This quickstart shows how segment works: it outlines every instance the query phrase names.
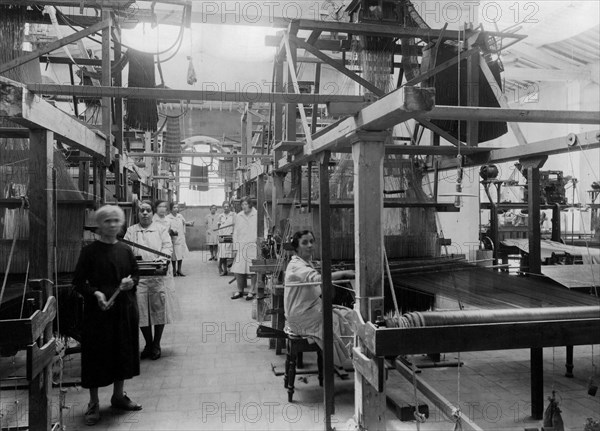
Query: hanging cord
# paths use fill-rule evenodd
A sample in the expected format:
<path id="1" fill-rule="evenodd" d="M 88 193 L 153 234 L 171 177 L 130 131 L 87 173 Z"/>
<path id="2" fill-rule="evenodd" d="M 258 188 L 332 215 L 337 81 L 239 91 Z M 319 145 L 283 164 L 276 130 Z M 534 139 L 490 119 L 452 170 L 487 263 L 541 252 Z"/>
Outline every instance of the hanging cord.
<path id="1" fill-rule="evenodd" d="M 23 316 L 25 299 L 27 286 L 28 284 L 29 273 L 30 263 L 28 259 L 25 280 L 23 289 L 21 305 L 20 310 L 19 319 L 22 319 Z"/>
<path id="2" fill-rule="evenodd" d="M 592 283 L 591 292 L 594 296 L 598 297 L 598 292 L 597 288 L 598 286 L 596 282 L 595 277 L 592 258 L 589 243 L 584 236 L 584 241 L 586 245 L 586 248 L 590 265 L 590 269 L 592 278 Z M 574 167 L 572 159 L 572 155 L 570 150 L 570 146 L 567 146 L 567 152 L 572 172 L 574 179 Z M 587 232 L 581 211 L 580 212 L 580 219 L 585 235 Z M 572 204 L 575 205 L 575 201 L 574 200 L 575 196 L 575 192 L 576 182 L 573 182 L 573 200 Z M 585 151 L 580 151 L 583 153 Z"/>
<path id="3" fill-rule="evenodd" d="M 397 314 L 397 318 L 400 319 L 401 315 L 399 308 L 393 281 L 391 273 L 388 259 L 386 250 L 384 245 L 383 249 L 385 266 L 386 267 L 386 271 L 390 286 L 390 288 L 395 309 L 395 310 Z"/>
<path id="4" fill-rule="evenodd" d="M 413 388 L 413 392 L 415 404 L 415 409 L 413 413 L 415 420 L 417 431 L 420 431 L 420 424 L 426 422 L 426 415 L 419 412 L 419 404 L 417 388 L 416 369 L 414 359 L 414 355 L 411 362 L 412 378 Z"/>
<path id="5" fill-rule="evenodd" d="M 457 371 L 457 408 L 453 409 L 452 416 L 455 422 L 453 431 L 462 431 L 462 422 L 460 405 L 461 405 L 460 391 L 461 385 L 461 353 L 459 350 L 457 357 L 458 362 Z M 461 148 L 461 121 L 458 120 L 457 130 L 458 140 L 457 158 L 458 166 L 456 190 L 458 193 L 462 192 L 462 178 L 463 174 Z M 457 52 L 458 60 L 457 64 L 458 76 L 458 82 L 457 86 L 458 92 L 458 102 L 457 104 L 460 108 L 461 104 L 460 90 L 461 88 L 461 63 L 460 59 L 461 41 L 461 34 L 459 30 L 458 35 L 458 47 Z M 459 309 L 462 310 L 463 306 L 456 284 L 454 272 L 452 272 L 453 285 L 456 293 Z M 455 202 L 459 202 L 461 197 L 456 195 Z"/>
<path id="6" fill-rule="evenodd" d="M 3 283 L 0 292 L 0 304 L 2 304 L 2 300 L 4 296 L 8 278 L 10 272 L 10 268 L 15 247 L 17 238 L 19 237 L 19 229 L 22 219 L 24 216 L 24 211 L 27 201 L 25 196 L 21 196 L 21 205 L 19 209 L 19 216 L 15 222 L 13 233 L 13 240 L 11 244 L 11 248 L 9 254 L 7 265 L 5 270 Z"/>
<path id="7" fill-rule="evenodd" d="M 182 36 L 186 16 L 185 8 L 182 14 L 182 20 L 180 26 L 180 31 L 174 43 L 169 47 L 161 51 L 158 51 L 153 53 L 149 52 L 144 53 L 158 55 L 165 54 L 174 48 L 175 48 L 179 41 Z M 70 18 L 56 8 L 57 16 L 61 18 L 65 24 L 74 30 L 79 31 L 75 26 L 84 27 L 87 26 L 78 23 Z M 102 45 L 101 41 L 90 36 L 86 36 L 86 38 L 95 42 Z M 122 46 L 128 49 L 135 49 L 125 44 L 121 43 Z M 111 46 L 111 50 L 115 48 Z"/>

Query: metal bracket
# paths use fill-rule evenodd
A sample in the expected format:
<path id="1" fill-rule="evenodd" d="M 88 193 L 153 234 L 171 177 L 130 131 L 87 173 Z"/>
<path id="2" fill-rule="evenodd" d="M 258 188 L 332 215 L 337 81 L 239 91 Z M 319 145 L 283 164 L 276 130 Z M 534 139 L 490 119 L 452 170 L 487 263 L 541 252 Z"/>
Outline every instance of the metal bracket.
<path id="1" fill-rule="evenodd" d="M 375 323 L 383 320 L 384 314 L 384 297 L 369 297 L 369 315 L 368 317 L 370 322 Z"/>

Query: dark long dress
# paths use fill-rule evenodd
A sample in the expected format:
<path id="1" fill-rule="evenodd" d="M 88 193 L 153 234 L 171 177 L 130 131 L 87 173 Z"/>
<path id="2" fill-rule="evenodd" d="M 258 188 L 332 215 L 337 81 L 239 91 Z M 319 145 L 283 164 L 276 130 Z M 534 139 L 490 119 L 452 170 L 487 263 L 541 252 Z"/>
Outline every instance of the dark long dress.
<path id="1" fill-rule="evenodd" d="M 139 270 L 134 256 L 130 248 L 122 243 L 109 244 L 97 241 L 82 249 L 76 268 L 73 283 L 76 290 L 84 296 L 84 309 L 81 347 L 82 351 L 82 387 L 87 388 L 108 386 L 117 380 L 125 380 L 140 374 L 140 369 L 138 324 L 139 320 L 136 296 L 136 288 L 122 292 L 118 295 L 114 304 L 108 311 L 102 311 L 99 307 L 94 292 L 99 290 L 105 294 L 108 301 L 120 284 L 121 279 L 130 275 L 137 287 L 139 277 Z"/>

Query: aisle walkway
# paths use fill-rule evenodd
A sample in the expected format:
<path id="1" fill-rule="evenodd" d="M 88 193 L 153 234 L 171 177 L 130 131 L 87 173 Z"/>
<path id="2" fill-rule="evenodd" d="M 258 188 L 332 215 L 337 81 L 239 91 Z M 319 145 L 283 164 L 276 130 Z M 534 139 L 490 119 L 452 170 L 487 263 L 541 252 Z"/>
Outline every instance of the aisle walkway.
<path id="1" fill-rule="evenodd" d="M 162 356 L 158 361 L 142 360 L 141 375 L 126 383 L 126 390 L 131 398 L 143 405 L 143 411 L 124 414 L 115 413 L 110 407 L 110 391 L 107 387 L 100 391 L 102 421 L 92 429 L 132 430 L 323 430 L 322 390 L 315 375 L 306 376 L 305 382 L 297 380 L 293 404 L 288 403 L 282 377 L 273 373 L 271 364 L 283 370 L 284 355 L 277 356 L 268 347 L 268 340 L 256 338 L 257 323 L 252 317 L 253 303 L 243 299 L 231 300 L 230 296 L 235 289 L 235 283 L 228 284 L 233 276 L 219 277 L 215 261 L 207 261 L 208 253 L 194 252 L 184 262 L 183 271 L 187 276 L 175 278 L 175 284 L 181 300 L 183 314 L 181 322 L 166 326 L 162 344 Z M 338 430 L 353 415 L 353 379 L 345 381 L 336 380 Z M 68 413 L 73 422 L 69 429 L 86 428 L 81 415 L 87 401 L 87 391 L 70 389 L 66 401 L 74 406 Z M 307 367 L 315 368 L 316 356 L 310 352 L 305 359 Z"/>
<path id="2" fill-rule="evenodd" d="M 83 416 L 88 400 L 88 391 L 78 387 L 67 387 L 65 424 L 67 430 L 288 430 L 323 430 L 324 411 L 322 403 L 322 391 L 315 374 L 297 378 L 293 404 L 288 403 L 282 377 L 274 375 L 272 367 L 283 370 L 284 357 L 268 349 L 268 340 L 255 338 L 257 323 L 252 317 L 253 302 L 229 299 L 236 284 L 228 284 L 232 277 L 219 277 L 215 262 L 207 261 L 207 253 L 195 252 L 183 262 L 185 277 L 174 279 L 184 312 L 181 321 L 166 327 L 162 345 L 162 359 L 142 361 L 141 375 L 127 382 L 125 388 L 131 398 L 143 405 L 142 412 L 121 413 L 110 408 L 111 388 L 100 389 L 102 422 L 93 427 L 84 426 Z M 424 368 L 420 376 L 452 403 L 460 401 L 461 411 L 485 431 L 522 431 L 525 427 L 541 428 L 541 422 L 529 419 L 529 350 L 464 353 L 460 357 L 465 364 L 458 373 L 457 368 Z M 593 398 L 587 394 L 588 379 L 594 372 L 591 359 L 593 350 L 596 366 L 600 365 L 600 346 L 577 346 L 575 350 L 575 379 L 564 379 L 564 348 L 544 349 L 546 395 L 554 388 L 559 391 L 566 430 L 582 430 L 586 417 L 600 418 L 600 393 Z M 335 377 L 336 409 L 333 424 L 337 430 L 354 430 L 354 380 L 351 372 L 347 381 Z M 0 393 L 3 427 L 27 424 L 26 392 L 5 390 Z M 413 386 L 390 371 L 387 383 L 388 392 L 406 403 L 414 404 Z M 454 426 L 427 400 L 419 393 L 419 403 L 428 403 L 431 415 L 428 421 L 420 426 L 421 431 L 450 431 Z M 12 358 L 0 358 L 0 375 L 23 375 L 24 352 L 20 352 L 11 365 Z M 388 430 L 417 431 L 415 422 L 401 422 L 388 410 Z M 78 381 L 79 371 L 78 354 L 65 358 L 65 379 L 69 380 L 71 373 Z M 52 403 L 53 422 L 58 418 L 58 389 L 54 388 Z M 316 369 L 314 353 L 304 355 L 307 368 Z M 456 354 L 446 354 L 449 360 L 456 360 Z M 596 370 L 596 383 L 600 383 L 600 376 Z"/>

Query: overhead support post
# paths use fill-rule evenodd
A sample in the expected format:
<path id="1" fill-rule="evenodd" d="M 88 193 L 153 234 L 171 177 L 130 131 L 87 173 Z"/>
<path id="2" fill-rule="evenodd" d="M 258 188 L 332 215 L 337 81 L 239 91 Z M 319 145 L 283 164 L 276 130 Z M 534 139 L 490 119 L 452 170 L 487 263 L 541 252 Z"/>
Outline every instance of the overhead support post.
<path id="1" fill-rule="evenodd" d="M 467 57 L 467 106 L 479 106 L 480 99 L 479 90 L 479 80 L 480 56 L 476 55 L 471 55 Z M 477 146 L 479 141 L 479 124 L 478 120 L 467 120 L 466 125 L 467 125 L 466 134 L 466 142 L 468 146 Z M 470 43 L 471 37 L 464 43 Z M 467 46 L 467 48 L 471 48 L 471 46 Z M 457 91 L 461 91 L 460 87 Z"/>
<path id="2" fill-rule="evenodd" d="M 359 310 L 363 321 L 375 322 L 383 318 L 383 199 L 384 195 L 383 168 L 385 151 L 384 144 L 390 136 L 390 132 L 357 132 L 352 135 L 352 153 L 354 164 L 354 230 L 356 281 L 356 294 L 359 299 Z M 383 376 L 383 358 L 373 357 L 359 337 L 359 344 L 355 349 L 355 363 L 357 372 L 355 382 L 355 414 L 360 429 L 371 430 L 386 430 L 385 413 L 386 409 L 385 380 Z M 378 381 L 375 387 L 374 376 Z M 367 376 L 366 370 L 372 371 Z"/>
<path id="3" fill-rule="evenodd" d="M 28 189 L 29 211 L 29 243 L 36 245 L 29 247 L 29 260 L 30 264 L 29 273 L 30 280 L 41 280 L 42 285 L 48 286 L 54 282 L 54 259 L 56 215 L 55 210 L 55 180 L 53 146 L 54 142 L 54 134 L 44 129 L 30 130 L 30 146 L 28 166 L 30 180 Z M 29 409 L 29 429 L 36 430 L 51 429 L 51 392 L 52 388 L 51 367 L 44 367 L 43 371 L 33 378 L 30 383 L 30 406 L 35 407 Z M 43 344 L 48 343 L 51 338 L 51 328 L 49 332 L 44 330 Z M 42 294 L 43 301 L 50 295 Z"/>
<path id="4" fill-rule="evenodd" d="M 297 52 L 297 44 L 291 40 L 291 36 L 297 34 L 298 30 L 297 22 L 291 22 L 289 26 L 287 34 L 284 34 L 285 49 L 287 50 L 287 55 L 286 60 L 288 64 L 287 81 L 286 93 L 293 93 L 293 80 L 295 76 Z M 287 103 L 286 108 L 286 141 L 296 141 L 296 103 L 292 102 L 293 103 Z"/>
<path id="5" fill-rule="evenodd" d="M 509 108 L 508 99 L 498 84 L 492 72 L 484 58 L 480 55 L 479 63 L 481 71 L 482 71 L 487 81 L 501 108 Z M 514 122 L 507 122 L 512 131 L 519 145 L 526 145 L 527 141 L 522 132 L 518 123 Z"/>
<path id="6" fill-rule="evenodd" d="M 103 8 L 102 13 L 103 21 L 108 22 L 102 33 L 102 69 L 101 82 L 102 86 L 111 87 L 112 85 L 111 58 L 111 39 L 112 19 L 109 11 Z M 110 166 L 112 151 L 112 99 L 109 97 L 103 97 L 101 102 L 102 122 L 102 130 L 105 135 L 106 143 L 105 158 L 104 162 L 106 166 Z M 118 172 L 114 175 L 118 178 Z"/>
<path id="7" fill-rule="evenodd" d="M 128 201 L 127 197 L 129 193 L 127 177 L 128 169 L 124 165 L 122 157 L 124 153 L 124 146 L 123 131 L 124 127 L 123 114 L 123 99 L 115 99 L 111 102 L 114 106 L 114 126 L 111 130 L 114 136 L 114 145 L 117 151 L 118 156 L 114 159 L 115 189 L 115 193 L 117 201 Z M 117 22 L 112 22 L 111 32 L 114 44 L 114 62 L 118 63 L 122 56 L 121 29 Z M 112 78 L 116 87 L 122 87 L 122 71 L 118 69 Z"/>
<path id="8" fill-rule="evenodd" d="M 275 103 L 274 116 L 275 114 L 274 123 L 274 131 L 273 131 L 275 143 L 279 142 L 283 140 L 283 105 L 280 103 Z M 276 55 L 274 59 L 274 91 L 277 93 L 284 93 L 283 76 L 284 68 L 283 61 L 280 57 Z"/>
<path id="9" fill-rule="evenodd" d="M 547 156 L 543 157 L 530 159 L 520 161 L 527 174 L 528 206 L 528 240 L 529 244 L 528 265 L 527 272 L 535 276 L 541 274 L 541 239 L 540 216 L 540 204 L 541 200 L 540 191 L 540 169 L 547 159 Z M 544 406 L 543 361 L 543 348 L 531 348 L 530 353 L 531 397 L 531 414 L 534 419 L 542 419 Z"/>
<path id="10" fill-rule="evenodd" d="M 324 151 L 319 154 L 319 182 L 320 186 L 319 201 L 320 206 L 319 217 L 319 226 L 321 234 L 320 243 L 321 247 L 322 299 L 323 333 L 323 340 L 324 346 L 323 350 L 324 390 L 325 431 L 332 431 L 331 417 L 334 413 L 334 381 L 333 338 L 332 294 L 331 261 L 331 227 L 329 202 L 330 198 L 329 181 L 329 169 L 330 151 Z"/>

